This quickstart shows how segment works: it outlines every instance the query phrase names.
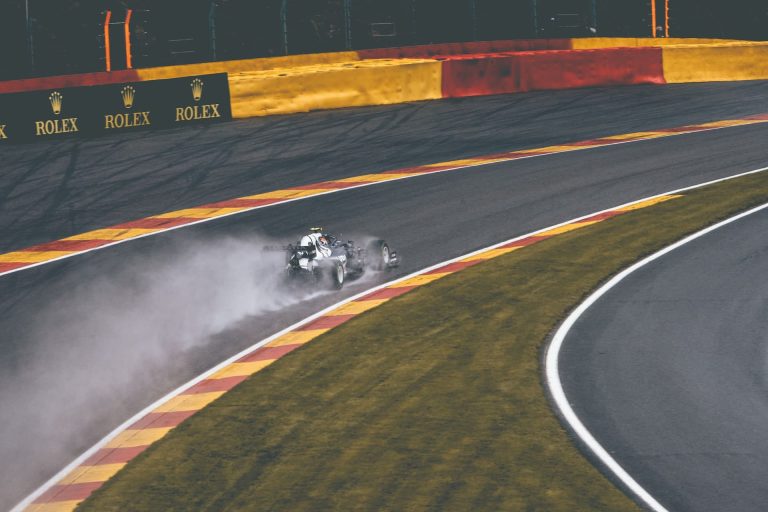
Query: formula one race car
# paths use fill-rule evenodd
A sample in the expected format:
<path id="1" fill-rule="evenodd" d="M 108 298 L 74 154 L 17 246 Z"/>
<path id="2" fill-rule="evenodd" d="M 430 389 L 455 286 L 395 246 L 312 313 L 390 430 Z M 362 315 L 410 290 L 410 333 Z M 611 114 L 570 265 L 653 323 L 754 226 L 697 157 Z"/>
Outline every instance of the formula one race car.
<path id="1" fill-rule="evenodd" d="M 287 263 L 286 270 L 289 280 L 327 285 L 333 289 L 341 289 L 347 277 L 356 278 L 360 276 L 367 270 L 385 270 L 399 265 L 399 259 L 396 252 L 391 250 L 385 240 L 373 240 L 364 248 L 357 246 L 354 241 L 342 241 L 318 228 L 312 228 L 311 233 L 302 237 L 296 245 L 291 244 L 284 248 L 287 252 Z"/>

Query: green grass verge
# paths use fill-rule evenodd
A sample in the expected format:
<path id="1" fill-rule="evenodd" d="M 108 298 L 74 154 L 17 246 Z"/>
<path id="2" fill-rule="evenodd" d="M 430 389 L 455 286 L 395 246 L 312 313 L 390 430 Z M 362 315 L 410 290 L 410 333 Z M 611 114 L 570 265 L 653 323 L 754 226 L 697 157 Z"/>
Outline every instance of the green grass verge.
<path id="1" fill-rule="evenodd" d="M 604 280 L 645 255 L 722 218 L 768 200 L 768 174 L 762 173 L 691 192 L 685 197 L 554 238 L 453 275 L 390 302 L 321 337 L 260 372 L 199 413 L 132 462 L 79 508 L 85 511 L 320 510 L 550 511 L 637 510 L 637 506 L 617 489 L 583 457 L 552 412 L 541 383 L 540 350 L 549 333 L 586 294 Z"/>

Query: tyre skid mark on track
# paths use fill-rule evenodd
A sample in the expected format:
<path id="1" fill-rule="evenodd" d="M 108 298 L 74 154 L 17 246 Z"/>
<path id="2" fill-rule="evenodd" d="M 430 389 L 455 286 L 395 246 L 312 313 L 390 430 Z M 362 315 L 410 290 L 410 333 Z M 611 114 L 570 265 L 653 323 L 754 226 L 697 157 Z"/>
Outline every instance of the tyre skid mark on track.
<path id="1" fill-rule="evenodd" d="M 643 141 L 654 139 L 768 122 L 768 114 L 761 114 L 739 119 L 716 121 L 702 124 L 617 135 L 547 147 L 513 151 L 381 172 L 309 184 L 216 202 L 157 215 L 91 231 L 27 248 L 0 254 L 0 277 L 9 274 L 145 237 L 271 206 L 337 192 L 348 189 L 368 186 L 435 173 L 459 170 L 497 163 Z"/>
<path id="2" fill-rule="evenodd" d="M 120 428 L 81 457 L 82 461 L 64 470 L 38 495 L 33 495 L 13 510 L 44 511 L 71 511 L 136 456 L 188 418 L 252 375 L 260 371 L 296 349 L 360 314 L 414 289 L 475 265 L 553 237 L 592 225 L 625 213 L 682 197 L 678 194 L 665 194 L 587 216 L 516 238 L 429 268 L 346 300 L 258 344 L 205 374 L 152 406 L 135 417 L 124 427 Z"/>

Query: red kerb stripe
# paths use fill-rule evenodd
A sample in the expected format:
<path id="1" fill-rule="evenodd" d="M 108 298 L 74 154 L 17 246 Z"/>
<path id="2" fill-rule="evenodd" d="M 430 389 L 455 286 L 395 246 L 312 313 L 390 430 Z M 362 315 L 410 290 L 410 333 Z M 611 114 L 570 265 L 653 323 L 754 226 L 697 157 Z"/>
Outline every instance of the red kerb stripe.
<path id="1" fill-rule="evenodd" d="M 17 263 L 0 262 L 0 272 L 5 272 L 19 268 L 20 268 L 31 265 L 31 263 L 25 263 L 21 262 Z"/>
<path id="2" fill-rule="evenodd" d="M 499 153 L 474 157 L 471 159 L 484 161 L 502 159 L 506 159 L 510 158 L 510 155 L 516 155 L 519 153 L 513 152 L 507 152 L 503 153 Z"/>
<path id="3" fill-rule="evenodd" d="M 63 485 L 56 485 L 41 495 L 34 503 L 48 503 L 75 500 L 83 500 L 89 496 L 94 491 L 103 485 L 103 482 L 91 482 L 89 483 Z"/>
<path id="4" fill-rule="evenodd" d="M 533 156 L 545 154 L 549 154 L 549 151 L 545 151 L 527 152 L 525 153 L 513 151 L 514 152 L 509 152 L 503 155 L 506 158 L 513 159 Z"/>
<path id="5" fill-rule="evenodd" d="M 246 379 L 249 376 L 234 376 L 220 379 L 206 379 L 188 389 L 184 394 L 195 394 L 222 391 L 228 391 Z"/>
<path id="6" fill-rule="evenodd" d="M 348 188 L 365 184 L 362 182 L 352 182 L 330 181 L 326 181 L 324 182 L 290 187 L 289 190 L 316 190 L 320 189 L 325 190 L 334 190 Z"/>
<path id="7" fill-rule="evenodd" d="M 584 222 L 599 221 L 614 217 L 622 214 L 626 212 L 614 210 L 612 211 L 605 212 L 591 216 L 577 222 Z"/>
<path id="8" fill-rule="evenodd" d="M 102 246 L 113 242 L 109 240 L 103 240 L 96 239 L 92 240 L 60 240 L 37 245 L 23 250 L 36 252 L 49 251 L 79 251 L 86 250 Z"/>
<path id="9" fill-rule="evenodd" d="M 652 131 L 667 133 L 681 133 L 697 131 L 706 130 L 710 129 L 712 127 L 699 126 L 691 125 L 693 126 L 672 127 L 674 128 L 657 129 Z"/>
<path id="10" fill-rule="evenodd" d="M 301 344 L 291 344 L 275 347 L 264 347 L 258 350 L 253 353 L 242 358 L 237 362 L 253 362 L 258 361 L 279 359 L 279 358 L 301 346 Z"/>
<path id="11" fill-rule="evenodd" d="M 581 141 L 564 144 L 566 146 L 581 147 L 598 146 L 603 145 L 611 141 L 603 139 L 593 139 L 591 140 Z"/>
<path id="12" fill-rule="evenodd" d="M 145 218 L 116 225 L 107 229 L 165 229 L 187 224 L 196 221 L 200 219 L 184 218 Z"/>
<path id="13" fill-rule="evenodd" d="M 350 314 L 351 315 L 346 315 L 324 316 L 317 319 L 308 324 L 295 330 L 303 331 L 305 330 L 326 329 L 333 328 L 344 323 L 356 315 Z"/>
<path id="14" fill-rule="evenodd" d="M 85 461 L 82 465 L 86 466 L 121 463 L 125 463 L 131 460 L 148 448 L 149 444 L 144 446 L 142 446 L 123 448 L 104 448 L 99 450 Z"/>
<path id="15" fill-rule="evenodd" d="M 420 173 L 426 173 L 433 172 L 436 170 L 445 169 L 455 167 L 451 165 L 439 165 L 429 166 L 423 165 L 425 166 L 418 166 L 407 168 L 398 169 L 394 170 L 384 171 L 380 174 L 397 174 Z"/>
<path id="16" fill-rule="evenodd" d="M 500 248 L 525 247 L 536 243 L 547 237 L 527 237 L 522 239 L 507 243 L 499 247 Z"/>
<path id="17" fill-rule="evenodd" d="M 245 208 L 262 206 L 276 203 L 282 201 L 282 199 L 246 199 L 238 198 L 217 202 L 211 203 L 199 206 L 195 206 L 194 208 Z"/>

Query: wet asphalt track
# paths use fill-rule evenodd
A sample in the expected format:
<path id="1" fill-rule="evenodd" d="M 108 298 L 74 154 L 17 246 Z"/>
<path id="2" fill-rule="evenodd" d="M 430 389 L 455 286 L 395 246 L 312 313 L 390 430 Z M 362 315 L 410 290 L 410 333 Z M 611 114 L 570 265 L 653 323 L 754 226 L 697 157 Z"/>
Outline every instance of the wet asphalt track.
<path id="1" fill-rule="evenodd" d="M 764 210 L 707 235 L 667 255 L 629 276 L 592 306 L 577 323 L 565 340 L 559 363 L 566 395 L 585 425 L 624 468 L 670 511 L 764 512 L 768 499 L 768 350 L 768 238 L 768 213 Z"/>
<path id="2" fill-rule="evenodd" d="M 768 112 L 768 84 L 763 82 L 628 87 L 532 93 L 312 113 L 308 115 L 281 116 L 154 132 L 147 132 L 73 142 L 67 141 L 0 147 L 0 251 L 13 250 L 137 218 L 225 199 L 334 178 L 522 148 L 537 147 L 629 132 L 670 127 Z"/>
<path id="3" fill-rule="evenodd" d="M 250 246 L 231 248 L 232 240 L 270 239 L 290 242 L 310 225 L 321 225 L 350 237 L 383 236 L 402 252 L 404 263 L 398 271 L 375 279 L 392 278 L 510 237 L 645 196 L 767 165 L 763 143 L 768 127 L 755 125 L 492 165 L 372 186 L 277 206 L 141 240 L 0 278 L 0 459 L 17 461 L 0 477 L 0 508 L 16 501 L 122 421 L 174 387 L 252 343 L 376 281 L 352 284 L 341 294 L 324 295 L 273 311 L 237 315 L 220 295 L 221 288 L 245 289 L 238 280 L 264 281 L 264 269 L 256 262 L 249 276 L 249 257 L 255 262 L 262 256 Z M 297 184 L 510 149 L 541 146 L 620 133 L 738 117 L 768 111 L 768 83 L 740 83 L 549 92 L 332 112 L 236 122 L 191 130 L 2 148 L 3 174 L 0 178 L 0 249 L 9 250 L 148 215 Z M 174 332 L 186 315 L 194 319 L 208 314 L 223 318 L 214 334 L 195 341 L 195 333 L 149 342 L 143 332 Z M 204 294 L 186 305 L 191 288 Z M 172 268 L 193 268 L 180 277 Z"/>

